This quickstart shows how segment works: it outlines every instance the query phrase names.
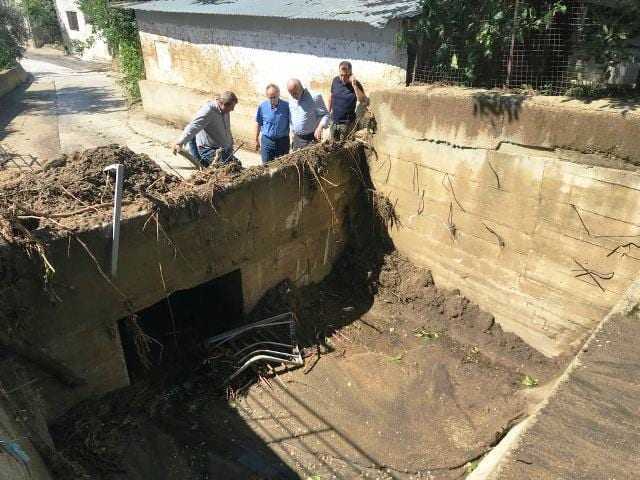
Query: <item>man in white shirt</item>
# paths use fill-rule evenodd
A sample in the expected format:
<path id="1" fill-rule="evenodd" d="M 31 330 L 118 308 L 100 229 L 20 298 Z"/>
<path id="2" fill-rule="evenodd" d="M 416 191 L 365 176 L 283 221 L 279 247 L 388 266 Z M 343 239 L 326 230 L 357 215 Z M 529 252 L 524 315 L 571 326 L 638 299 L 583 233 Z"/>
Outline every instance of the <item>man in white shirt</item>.
<path id="1" fill-rule="evenodd" d="M 321 94 L 312 93 L 307 90 L 298 79 L 290 79 L 287 84 L 287 88 L 291 98 L 289 104 L 290 114 L 291 130 L 293 133 L 292 150 L 296 150 L 320 141 L 322 136 L 322 130 L 328 126 L 329 118 L 329 114 Z"/>

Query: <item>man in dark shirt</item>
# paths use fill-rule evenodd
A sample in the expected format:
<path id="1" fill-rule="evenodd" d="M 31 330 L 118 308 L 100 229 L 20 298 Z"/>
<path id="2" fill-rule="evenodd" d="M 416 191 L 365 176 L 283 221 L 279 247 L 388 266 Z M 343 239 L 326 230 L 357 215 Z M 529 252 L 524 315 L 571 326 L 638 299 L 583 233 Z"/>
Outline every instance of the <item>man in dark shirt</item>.
<path id="1" fill-rule="evenodd" d="M 347 61 L 342 61 L 339 65 L 339 76 L 334 78 L 331 87 L 331 94 L 329 100 L 329 110 L 332 115 L 332 123 L 330 131 L 332 139 L 337 141 L 342 140 L 355 128 L 356 118 L 356 106 L 357 102 L 364 104 L 368 101 L 361 83 L 353 76 L 351 63 Z"/>

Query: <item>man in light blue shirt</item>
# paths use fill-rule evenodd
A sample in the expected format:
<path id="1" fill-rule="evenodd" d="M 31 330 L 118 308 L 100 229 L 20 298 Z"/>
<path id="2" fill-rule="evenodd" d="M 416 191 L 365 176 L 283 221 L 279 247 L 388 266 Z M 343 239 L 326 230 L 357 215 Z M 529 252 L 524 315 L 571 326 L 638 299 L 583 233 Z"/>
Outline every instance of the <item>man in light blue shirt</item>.
<path id="1" fill-rule="evenodd" d="M 290 116 L 289 106 L 288 102 L 281 100 L 279 87 L 274 84 L 269 84 L 266 89 L 267 100 L 261 103 L 258 108 L 256 115 L 256 150 L 260 150 L 263 164 L 288 153 L 290 146 L 289 130 Z"/>
<path id="2" fill-rule="evenodd" d="M 322 130 L 327 127 L 329 120 L 329 114 L 321 94 L 312 93 L 305 89 L 299 79 L 290 79 L 287 84 L 287 88 L 292 98 L 289 105 L 291 127 L 293 134 L 292 149 L 296 150 L 320 141 L 322 136 Z"/>

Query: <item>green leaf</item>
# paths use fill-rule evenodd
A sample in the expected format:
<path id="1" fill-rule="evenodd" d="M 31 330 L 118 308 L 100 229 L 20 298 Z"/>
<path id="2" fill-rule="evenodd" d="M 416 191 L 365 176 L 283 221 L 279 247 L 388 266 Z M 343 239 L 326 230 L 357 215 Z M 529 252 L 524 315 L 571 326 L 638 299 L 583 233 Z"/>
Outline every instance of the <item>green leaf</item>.
<path id="1" fill-rule="evenodd" d="M 404 354 L 400 354 L 392 357 L 389 357 L 389 361 L 396 363 L 400 363 L 402 361 L 403 355 Z"/>
<path id="2" fill-rule="evenodd" d="M 537 386 L 539 381 L 535 378 L 529 375 L 525 375 L 521 380 L 521 384 L 529 388 L 532 388 Z"/>

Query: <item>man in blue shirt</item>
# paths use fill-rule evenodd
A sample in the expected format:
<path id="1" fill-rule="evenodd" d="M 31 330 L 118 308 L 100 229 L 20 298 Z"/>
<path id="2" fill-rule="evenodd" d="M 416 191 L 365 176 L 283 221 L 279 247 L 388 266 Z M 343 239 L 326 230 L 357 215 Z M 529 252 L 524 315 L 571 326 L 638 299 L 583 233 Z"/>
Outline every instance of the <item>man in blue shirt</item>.
<path id="1" fill-rule="evenodd" d="M 321 94 L 312 93 L 302 86 L 300 80 L 296 79 L 290 79 L 287 84 L 287 88 L 291 96 L 290 105 L 289 103 L 291 128 L 293 132 L 292 150 L 296 150 L 320 141 L 322 136 L 322 130 L 327 127 L 329 119 L 329 114 Z"/>
<path id="2" fill-rule="evenodd" d="M 339 75 L 333 79 L 329 101 L 329 110 L 332 114 L 332 122 L 330 130 L 331 138 L 338 141 L 344 139 L 356 126 L 356 105 L 358 101 L 363 106 L 368 101 L 361 83 L 353 76 L 351 63 L 347 61 L 342 61 L 339 65 Z"/>
<path id="3" fill-rule="evenodd" d="M 290 146 L 289 132 L 290 114 L 288 102 L 280 100 L 280 91 L 278 86 L 274 84 L 269 84 L 266 89 L 267 100 L 261 103 L 258 108 L 256 115 L 256 149 L 261 152 L 262 163 L 265 164 L 274 159 L 288 153 Z"/>

